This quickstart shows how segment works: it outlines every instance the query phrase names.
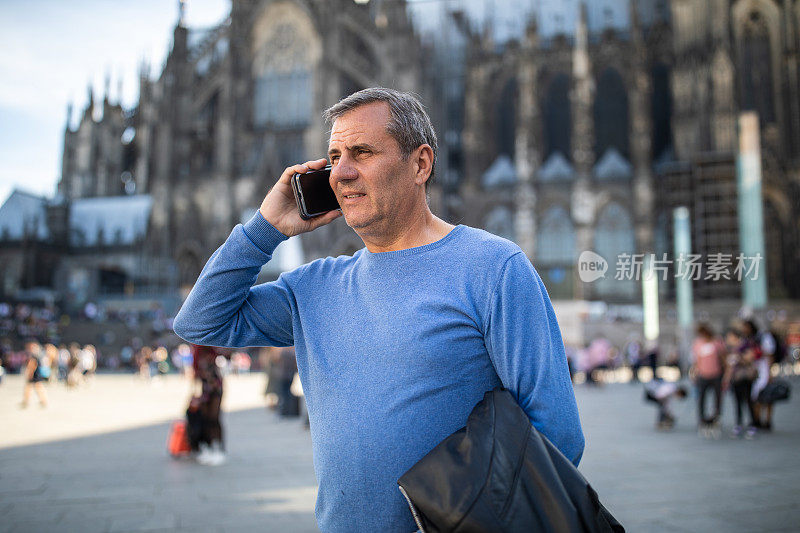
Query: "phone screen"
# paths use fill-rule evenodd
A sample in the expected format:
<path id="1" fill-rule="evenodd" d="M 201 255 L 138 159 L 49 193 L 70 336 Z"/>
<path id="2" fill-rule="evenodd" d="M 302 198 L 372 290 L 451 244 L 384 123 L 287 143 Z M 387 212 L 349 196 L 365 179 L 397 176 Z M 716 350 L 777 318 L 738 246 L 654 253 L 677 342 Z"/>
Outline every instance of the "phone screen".
<path id="1" fill-rule="evenodd" d="M 324 169 L 310 172 L 298 175 L 298 185 L 300 190 L 302 202 L 305 208 L 307 215 L 312 216 L 318 215 L 333 210 L 340 208 L 334 192 L 331 187 L 329 182 L 330 172 L 330 166 Z"/>

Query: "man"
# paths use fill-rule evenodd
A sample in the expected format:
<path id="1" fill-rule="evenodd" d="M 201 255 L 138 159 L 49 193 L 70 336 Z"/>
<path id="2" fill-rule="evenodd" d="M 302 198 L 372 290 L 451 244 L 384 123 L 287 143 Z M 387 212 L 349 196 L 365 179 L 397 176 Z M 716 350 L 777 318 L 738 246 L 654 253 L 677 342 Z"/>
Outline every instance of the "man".
<path id="1" fill-rule="evenodd" d="M 294 345 L 310 418 L 315 470 L 319 484 L 316 517 L 322 531 L 415 531 L 414 520 L 396 483 L 399 477 L 437 444 L 466 423 L 467 416 L 486 391 L 502 385 L 509 389 L 536 427 L 577 465 L 584 444 L 559 327 L 541 279 L 517 245 L 481 230 L 449 224 L 433 215 L 427 206 L 426 187 L 432 175 L 436 154 L 436 137 L 427 114 L 413 95 L 372 87 L 345 98 L 325 113 L 332 125 L 328 153 L 332 167 L 330 182 L 342 209 L 305 222 L 298 214 L 289 181 L 292 174 L 324 167 L 325 159 L 287 168 L 251 220 L 235 228 L 225 244 L 213 254 L 174 322 L 175 332 L 191 342 L 223 346 Z M 366 245 L 352 256 L 321 259 L 281 275 L 275 282 L 251 286 L 280 241 L 331 222 L 341 214 Z"/>

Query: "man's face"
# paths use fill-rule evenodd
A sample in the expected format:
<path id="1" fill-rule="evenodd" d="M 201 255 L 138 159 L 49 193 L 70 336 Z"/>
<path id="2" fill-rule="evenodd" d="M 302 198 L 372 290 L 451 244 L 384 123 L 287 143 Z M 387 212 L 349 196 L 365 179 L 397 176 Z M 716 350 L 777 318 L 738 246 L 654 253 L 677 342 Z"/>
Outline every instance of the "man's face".
<path id="1" fill-rule="evenodd" d="M 347 224 L 360 234 L 381 235 L 404 223 L 406 214 L 410 214 L 418 197 L 414 182 L 415 168 L 412 157 L 404 158 L 399 143 L 385 130 L 391 114 L 387 103 L 376 102 L 353 109 L 335 120 L 330 136 L 328 153 L 332 166 L 330 182 L 335 192 Z"/>

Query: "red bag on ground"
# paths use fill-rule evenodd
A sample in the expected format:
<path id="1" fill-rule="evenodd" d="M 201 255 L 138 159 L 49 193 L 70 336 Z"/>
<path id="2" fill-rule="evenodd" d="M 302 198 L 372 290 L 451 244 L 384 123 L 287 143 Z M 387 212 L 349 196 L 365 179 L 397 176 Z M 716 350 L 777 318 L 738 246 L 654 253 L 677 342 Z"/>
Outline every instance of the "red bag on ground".
<path id="1" fill-rule="evenodd" d="M 169 454 L 174 457 L 179 457 L 188 455 L 191 450 L 187 434 L 186 422 L 183 420 L 177 420 L 171 423 L 168 439 L 167 446 Z"/>

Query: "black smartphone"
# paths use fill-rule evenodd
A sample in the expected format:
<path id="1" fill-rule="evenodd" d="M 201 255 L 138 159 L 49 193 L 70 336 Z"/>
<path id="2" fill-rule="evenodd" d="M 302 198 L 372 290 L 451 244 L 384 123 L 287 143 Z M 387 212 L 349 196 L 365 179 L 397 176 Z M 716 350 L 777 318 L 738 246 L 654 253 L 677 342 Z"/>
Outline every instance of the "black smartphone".
<path id="1" fill-rule="evenodd" d="M 312 170 L 303 174 L 296 173 L 292 176 L 291 182 L 300 215 L 305 221 L 340 207 L 329 181 L 331 169 L 330 165 L 320 170 Z"/>

